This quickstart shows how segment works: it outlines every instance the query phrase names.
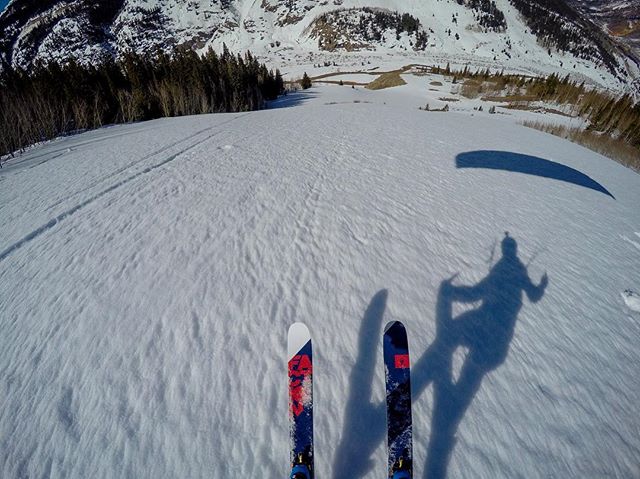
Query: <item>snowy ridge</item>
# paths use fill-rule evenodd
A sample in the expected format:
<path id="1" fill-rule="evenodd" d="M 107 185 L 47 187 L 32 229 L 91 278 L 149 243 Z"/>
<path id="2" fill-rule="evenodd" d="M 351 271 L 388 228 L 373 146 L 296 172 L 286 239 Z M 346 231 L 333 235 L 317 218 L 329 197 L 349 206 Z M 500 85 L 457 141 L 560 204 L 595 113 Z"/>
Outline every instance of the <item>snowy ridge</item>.
<path id="1" fill-rule="evenodd" d="M 72 55 L 86 62 L 131 50 L 147 53 L 182 45 L 202 51 L 210 47 L 221 49 L 224 42 L 233 51 L 251 50 L 255 54 L 281 67 L 339 61 L 342 67 L 353 67 L 373 60 L 377 63 L 391 57 L 410 63 L 447 62 L 542 74 L 569 73 L 599 85 L 618 90 L 630 89 L 639 72 L 637 63 L 613 44 L 605 42 L 606 63 L 591 39 L 586 39 L 587 20 L 564 19 L 549 13 L 549 22 L 553 19 L 574 35 L 575 51 L 591 52 L 583 59 L 548 47 L 549 40 L 534 35 L 511 0 L 495 0 L 498 18 L 471 6 L 473 3 L 448 0 L 337 0 L 331 1 L 293 0 L 116 0 L 99 4 L 85 0 L 50 0 L 33 5 L 24 0 L 14 0 L 0 16 L 3 35 L 0 39 L 0 56 L 15 66 L 29 67 L 35 60 L 58 60 Z M 314 24 L 322 15 L 339 10 L 352 11 L 352 21 L 358 23 L 363 7 L 410 14 L 421 22 L 421 28 L 429 36 L 426 44 L 416 52 L 416 39 L 389 34 L 370 44 L 367 52 L 323 51 L 314 32 Z M 488 26 L 499 25 L 503 14 L 505 28 Z"/>
<path id="2" fill-rule="evenodd" d="M 0 172 L 0 266 L 0 477 L 33 477 L 285 477 L 288 467 L 288 445 L 285 330 L 300 319 L 314 332 L 316 476 L 341 478 L 346 456 L 351 478 L 379 478 L 385 469 L 384 375 L 379 336 L 386 321 L 401 320 L 410 335 L 414 388 L 414 477 L 423 477 L 432 431 L 434 374 L 464 377 L 465 348 L 457 348 L 450 372 L 427 353 L 437 337 L 436 318 L 478 313 L 480 304 L 454 301 L 449 314 L 439 307 L 448 288 L 492 283 L 482 302 L 501 301 L 495 282 L 505 230 L 517 243 L 517 257 L 536 287 L 547 273 L 548 285 L 538 297 L 513 292 L 506 298 L 520 305 L 504 362 L 474 377 L 481 380 L 459 422 L 448 468 L 450 477 L 634 477 L 640 455 L 639 418 L 637 413 L 640 322 L 620 294 L 640 288 L 639 224 L 640 176 L 577 145 L 515 124 L 501 115 L 420 111 L 427 84 L 410 85 L 378 92 L 327 85 L 281 99 L 280 108 L 250 113 L 175 118 L 106 128 L 48 143 L 4 164 Z M 548 175 L 508 170 L 524 156 Z M 455 159 L 471 155 L 488 167 L 457 168 Z M 611 197 L 571 172 L 575 169 L 611 193 Z"/>

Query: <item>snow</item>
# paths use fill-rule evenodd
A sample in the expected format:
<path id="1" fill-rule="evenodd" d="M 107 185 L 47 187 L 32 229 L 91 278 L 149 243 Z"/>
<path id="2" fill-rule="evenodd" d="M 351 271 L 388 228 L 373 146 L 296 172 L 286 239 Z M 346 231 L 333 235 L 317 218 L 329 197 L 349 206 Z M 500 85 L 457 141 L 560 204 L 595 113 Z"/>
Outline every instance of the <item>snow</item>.
<path id="1" fill-rule="evenodd" d="M 429 361 L 443 281 L 472 286 L 485 279 L 501 258 L 500 244 L 506 231 L 518 242 L 517 254 L 536 286 L 546 272 L 550 284 L 536 303 L 524 297 L 505 361 L 484 375 L 458 425 L 455 446 L 450 446 L 449 477 L 637 477 L 640 452 L 640 375 L 640 324 L 620 295 L 640 286 L 640 252 L 632 239 L 639 230 L 640 176 L 580 146 L 516 124 L 506 115 L 477 114 L 472 111 L 428 112 L 416 109 L 426 101 L 427 89 L 411 84 L 383 91 L 325 85 L 282 98 L 266 111 L 166 119 L 111 127 L 47 143 L 5 163 L 0 171 L 0 399 L 0 477 L 287 477 L 288 454 L 286 338 L 289 326 L 298 320 L 307 324 L 314 342 L 315 450 L 317 477 L 377 478 L 385 471 L 384 392 L 381 334 L 384 323 L 399 319 L 408 329 L 412 362 L 415 473 L 423 478 L 434 413 L 432 374 L 444 374 Z M 471 353 L 459 348 L 452 354 L 456 379 Z M 480 305 L 453 303 L 453 318 Z M 472 157 L 487 167 L 456 168 Z"/>
<path id="2" fill-rule="evenodd" d="M 392 104 L 412 109 L 424 108 L 428 105 L 430 109 L 440 109 L 446 106 L 452 111 L 469 113 L 472 115 L 489 116 L 491 107 L 496 108 L 497 116 L 511 123 L 529 121 L 574 128 L 587 126 L 586 121 L 576 116 L 571 105 L 564 105 L 552 102 L 532 102 L 526 109 L 510 108 L 508 102 L 491 101 L 480 98 L 468 98 L 461 94 L 462 81 L 454 84 L 451 77 L 441 75 L 421 72 L 419 67 L 401 75 L 407 85 L 400 88 L 393 88 L 382 94 L 383 103 L 387 98 Z M 322 85 L 328 82 L 355 82 L 359 86 L 374 81 L 381 72 L 375 70 L 368 73 L 340 72 L 314 80 L 314 83 Z M 370 101 L 365 89 L 353 99 L 347 101 Z M 503 91 L 494 93 L 499 96 L 508 93 Z M 351 88 L 348 84 L 342 88 Z"/>
<path id="3" fill-rule="evenodd" d="M 305 69 L 312 76 L 325 72 L 313 65 L 335 62 L 341 68 L 351 70 L 368 62 L 395 68 L 412 63 L 447 65 L 461 69 L 466 66 L 527 75 L 545 76 L 555 73 L 563 77 L 568 73 L 576 80 L 618 93 L 625 92 L 638 96 L 640 91 L 637 84 L 640 73 L 640 66 L 618 51 L 619 66 L 629 73 L 626 79 L 617 78 L 602 65 L 545 47 L 530 30 L 517 10 L 508 0 L 496 0 L 497 7 L 504 13 L 507 25 L 506 32 L 484 32 L 478 25 L 470 9 L 452 0 L 426 2 L 422 0 L 345 0 L 340 2 L 307 0 L 286 1 L 280 0 L 234 0 L 225 7 L 221 2 L 210 0 L 127 0 L 108 30 L 109 35 L 100 41 L 85 38 L 90 29 L 86 16 L 75 13 L 79 0 L 54 5 L 30 19 L 22 29 L 13 50 L 12 59 L 14 66 L 28 67 L 34 58 L 46 61 L 72 56 L 86 63 L 93 63 L 114 52 L 120 55 L 133 48 L 140 53 L 147 54 L 159 48 L 171 49 L 174 45 L 187 45 L 202 53 L 211 47 L 221 52 L 225 43 L 232 52 L 250 51 L 262 61 L 291 74 L 288 79 L 300 76 Z M 314 21 L 323 14 L 340 9 L 350 9 L 363 7 L 378 8 L 410 14 L 419 19 L 424 30 L 429 33 L 429 41 L 425 51 L 414 51 L 406 34 L 397 42 L 394 35 L 385 35 L 385 42 L 375 42 L 371 45 L 376 51 L 334 52 L 319 51 L 317 38 L 312 36 Z M 355 10 L 351 15 L 360 16 Z"/>
<path id="4" fill-rule="evenodd" d="M 261 58 L 285 71 L 296 72 L 292 77 L 302 76 L 303 68 L 310 74 L 323 73 L 312 67 L 316 63 L 335 62 L 345 70 L 370 62 L 380 65 L 387 62 L 390 69 L 413 63 L 447 65 L 462 69 L 466 66 L 530 75 L 545 76 L 555 72 L 562 76 L 569 73 L 579 81 L 618 91 L 629 87 L 618 82 L 608 71 L 582 59 L 556 51 L 550 56 L 547 50 L 529 30 L 518 11 L 506 0 L 497 0 L 496 5 L 505 15 L 508 27 L 505 33 L 484 32 L 479 29 L 471 10 L 453 1 L 425 2 L 421 0 L 346 0 L 337 5 L 332 2 L 306 2 L 309 10 L 304 9 L 305 1 L 294 2 L 303 18 L 297 23 L 281 25 L 277 22 L 291 10 L 281 6 L 277 13 L 265 11 L 262 3 L 248 0 L 239 3 L 237 23 L 241 25 L 248 20 L 255 23 L 255 29 L 238 28 L 217 34 L 204 46 L 203 51 L 210 46 L 221 51 L 223 42 L 233 50 L 242 51 L 249 48 Z M 429 45 L 425 51 L 416 52 L 404 41 L 396 46 L 394 38 L 375 46 L 376 51 L 336 52 L 319 51 L 316 38 L 311 37 L 312 24 L 321 14 L 339 9 L 370 7 L 409 13 L 419 19 L 425 31 L 429 32 Z M 629 64 L 631 78 L 638 77 L 638 68 Z M 502 49 L 508 50 L 510 57 L 503 54 Z M 457 23 L 451 21 L 455 14 Z M 277 40 L 280 46 L 272 45 Z M 455 39 L 456 32 L 461 39 Z"/>
<path id="5" fill-rule="evenodd" d="M 622 294 L 623 300 L 624 298 L 625 303 L 630 310 L 640 313 L 640 295 L 633 291 L 629 290 L 625 290 Z"/>

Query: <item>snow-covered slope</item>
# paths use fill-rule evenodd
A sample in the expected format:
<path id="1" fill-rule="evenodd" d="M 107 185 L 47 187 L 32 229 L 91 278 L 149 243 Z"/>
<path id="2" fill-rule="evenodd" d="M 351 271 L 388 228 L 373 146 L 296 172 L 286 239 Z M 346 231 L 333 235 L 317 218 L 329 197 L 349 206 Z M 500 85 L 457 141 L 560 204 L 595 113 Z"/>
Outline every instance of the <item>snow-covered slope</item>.
<path id="1" fill-rule="evenodd" d="M 409 85 L 381 92 L 326 86 L 284 98 L 278 110 L 179 118 L 106 128 L 46 144 L 6 163 L 0 172 L 0 475 L 4 478 L 34 477 L 101 478 L 124 477 L 286 477 L 288 459 L 286 333 L 293 321 L 306 322 L 314 339 L 315 417 L 317 478 L 376 478 L 385 471 L 384 388 L 380 334 L 386 321 L 401 320 L 409 329 L 414 393 L 415 477 L 424 477 L 425 466 L 451 456 L 448 478 L 566 477 L 636 477 L 639 457 L 640 317 L 632 308 L 640 286 L 640 175 L 581 147 L 514 124 L 501 115 L 421 112 L 426 87 Z M 474 333 L 488 342 L 434 356 L 442 339 L 435 323 L 450 324 L 466 311 L 465 319 L 485 320 Z M 458 440 L 428 453 L 435 418 L 452 426 Z M 505 230 L 518 243 L 517 258 L 501 255 Z M 447 389 L 466 363 L 465 385 L 478 384 L 478 389 Z M 479 285 L 477 303 L 465 303 L 459 285 Z M 463 410 L 433 404 L 434 391 L 459 404 Z M 516 321 L 513 339 L 506 335 L 499 320 Z M 484 349 L 494 363 L 469 363 Z M 533 292 L 546 272 L 549 286 Z"/>
<path id="2" fill-rule="evenodd" d="M 211 46 L 220 50 L 225 42 L 233 52 L 251 49 L 253 53 L 280 66 L 339 62 L 342 67 L 360 65 L 374 58 L 402 57 L 408 63 L 413 61 L 501 68 L 534 74 L 567 73 L 610 88 L 628 89 L 638 75 L 638 65 L 632 61 L 594 25 L 561 2 L 550 8 L 548 0 L 538 0 L 528 3 L 521 0 L 472 1 L 434 0 L 188 0 L 114 0 L 107 2 L 91 2 L 87 0 L 49 0 L 35 3 L 27 0 L 14 0 L 0 16 L 0 55 L 7 63 L 28 68 L 37 60 L 49 61 L 74 56 L 83 61 L 93 61 L 102 57 L 133 51 L 148 53 L 183 45 L 202 51 Z M 406 13 L 420 21 L 422 37 L 419 41 L 405 31 L 397 35 L 395 26 L 382 29 L 371 41 L 361 42 L 361 33 L 374 29 L 370 16 L 362 11 L 364 7 L 402 14 Z M 327 43 L 319 37 L 318 22 L 329 12 L 334 12 L 332 25 L 340 36 L 346 34 L 352 37 L 345 45 L 360 45 L 359 51 L 345 53 L 343 47 L 327 51 Z M 338 15 L 360 29 L 359 34 L 335 22 Z"/>

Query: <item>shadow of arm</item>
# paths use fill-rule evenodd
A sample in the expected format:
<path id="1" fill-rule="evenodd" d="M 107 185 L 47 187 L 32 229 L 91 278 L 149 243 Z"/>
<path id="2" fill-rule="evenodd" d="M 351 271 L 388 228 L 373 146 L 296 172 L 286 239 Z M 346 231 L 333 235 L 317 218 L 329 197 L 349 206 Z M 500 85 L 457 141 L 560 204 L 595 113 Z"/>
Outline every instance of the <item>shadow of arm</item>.
<path id="1" fill-rule="evenodd" d="M 525 281 L 525 285 L 524 289 L 530 301 L 534 303 L 540 300 L 544 294 L 546 288 L 548 284 L 548 277 L 545 272 L 538 286 L 534 285 L 528 276 Z"/>

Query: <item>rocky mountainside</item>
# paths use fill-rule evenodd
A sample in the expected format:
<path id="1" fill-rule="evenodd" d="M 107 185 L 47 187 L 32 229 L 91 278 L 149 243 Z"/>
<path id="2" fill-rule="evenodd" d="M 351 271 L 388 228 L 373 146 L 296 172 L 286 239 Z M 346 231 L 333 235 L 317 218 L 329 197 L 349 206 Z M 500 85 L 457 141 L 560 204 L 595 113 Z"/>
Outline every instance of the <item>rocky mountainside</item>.
<path id="1" fill-rule="evenodd" d="M 572 6 L 587 16 L 595 23 L 601 26 L 613 37 L 628 48 L 629 53 L 635 58 L 640 61 L 640 0 L 571 0 Z"/>
<path id="2" fill-rule="evenodd" d="M 29 69 L 38 61 L 60 60 L 72 56 L 83 62 L 91 62 L 132 51 L 148 54 L 181 46 L 202 51 L 211 46 L 219 50 L 224 42 L 233 50 L 249 49 L 257 55 L 282 64 L 316 63 L 314 59 L 336 57 L 362 60 L 371 56 L 404 56 L 415 61 L 469 64 L 537 73 L 564 72 L 581 76 L 605 86 L 625 89 L 638 77 L 638 65 L 623 48 L 590 19 L 578 13 L 580 8 L 592 8 L 591 2 L 572 0 L 573 5 L 557 0 L 217 0 L 44 0 L 13 0 L 0 16 L 0 64 Z"/>

